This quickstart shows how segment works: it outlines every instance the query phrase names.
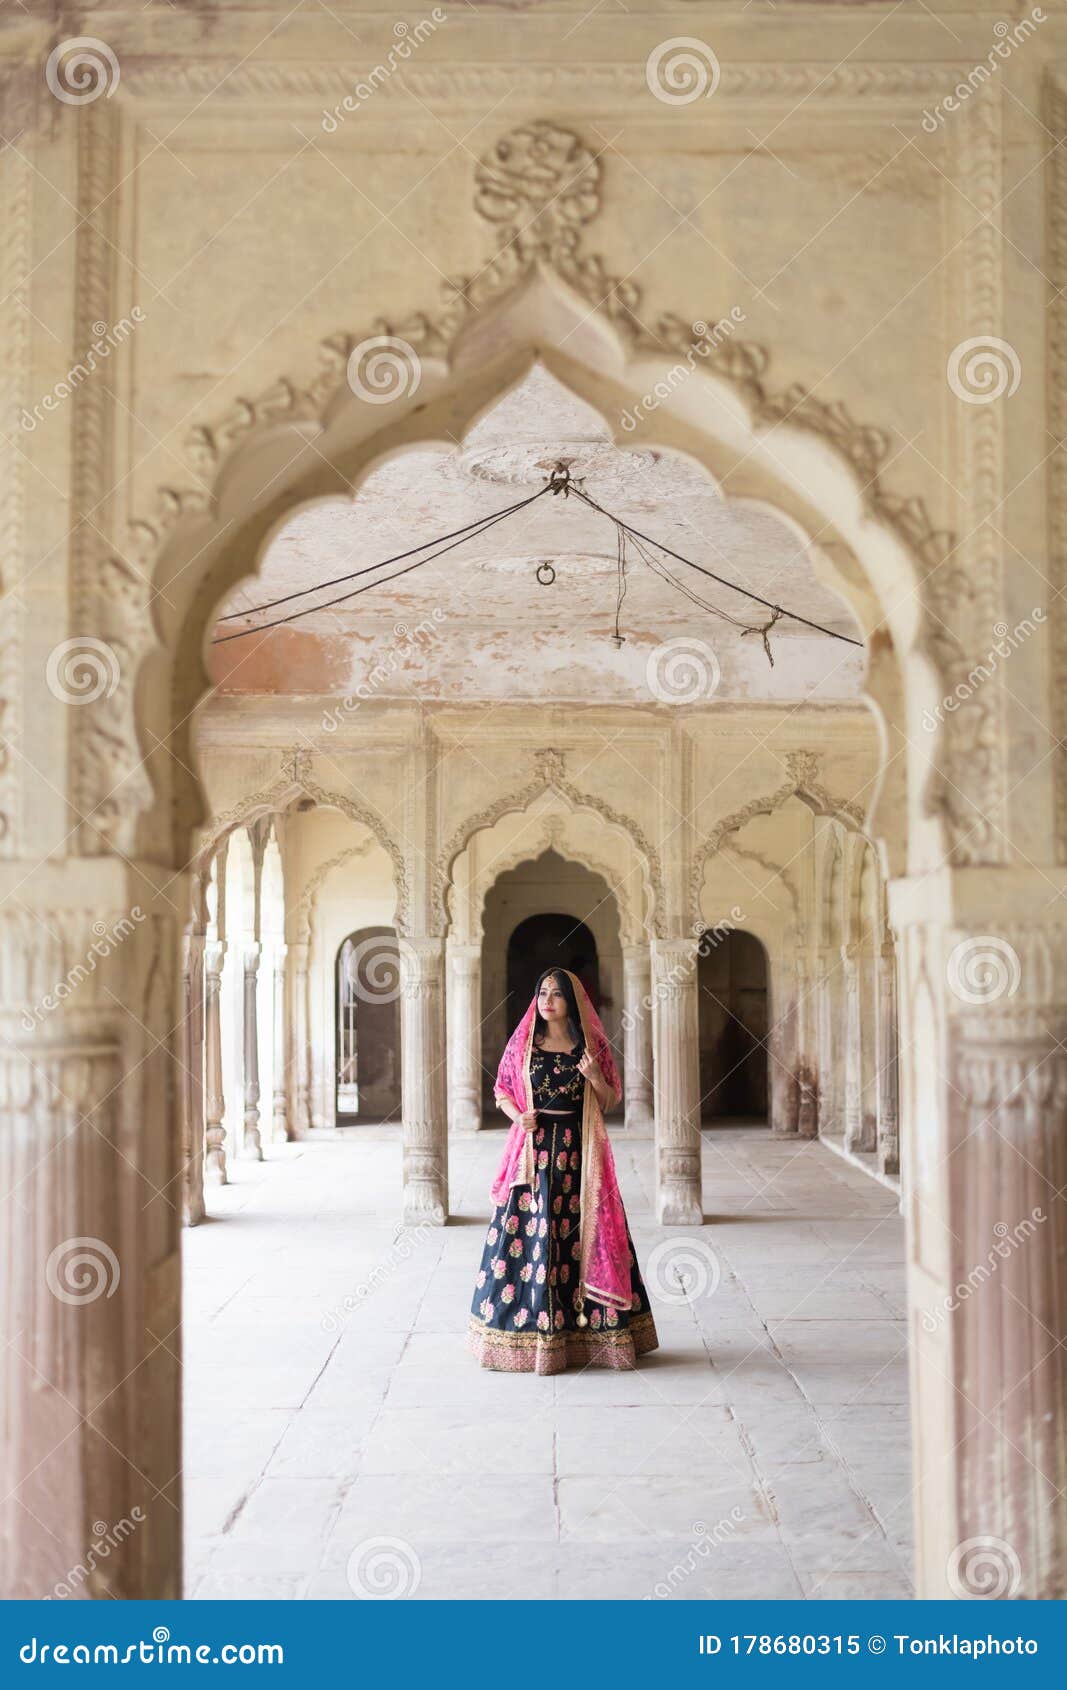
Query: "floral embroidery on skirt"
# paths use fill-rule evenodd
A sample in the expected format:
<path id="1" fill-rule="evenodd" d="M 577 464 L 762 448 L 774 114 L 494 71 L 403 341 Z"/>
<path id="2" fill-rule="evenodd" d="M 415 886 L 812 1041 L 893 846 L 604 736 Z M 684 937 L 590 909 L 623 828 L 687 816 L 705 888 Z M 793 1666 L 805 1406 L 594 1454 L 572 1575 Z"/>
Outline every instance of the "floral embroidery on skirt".
<path id="1" fill-rule="evenodd" d="M 579 1260 L 581 1161 L 581 1118 L 577 1111 L 569 1114 L 540 1114 L 534 1133 L 535 1185 L 512 1187 L 506 1203 L 496 1208 L 490 1224 L 476 1283 L 468 1329 L 468 1345 L 486 1369 L 554 1374 L 570 1365 L 633 1368 L 637 1356 L 658 1347 L 655 1325 L 627 1226 L 631 1268 L 631 1306 L 627 1312 L 579 1298 Z M 585 1313 L 587 1325 L 578 1326 L 578 1313 Z"/>

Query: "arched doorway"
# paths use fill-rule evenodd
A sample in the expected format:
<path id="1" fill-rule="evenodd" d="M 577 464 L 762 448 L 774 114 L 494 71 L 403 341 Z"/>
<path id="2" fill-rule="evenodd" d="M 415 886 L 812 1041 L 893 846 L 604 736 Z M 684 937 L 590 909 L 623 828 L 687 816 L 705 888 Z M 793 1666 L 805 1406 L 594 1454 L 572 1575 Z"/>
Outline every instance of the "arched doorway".
<path id="1" fill-rule="evenodd" d="M 162 766 L 157 784 L 158 809 L 173 824 L 175 864 L 185 861 L 184 841 L 198 808 L 194 775 L 191 788 L 185 788 L 180 771 L 194 767 L 182 732 L 207 684 L 198 655 L 204 632 L 203 606 L 220 601 L 221 591 L 248 571 L 248 560 L 258 555 L 259 544 L 282 512 L 298 499 L 322 496 L 334 491 L 347 491 L 362 463 L 374 452 L 384 449 L 383 440 L 393 447 L 432 427 L 434 414 L 428 387 L 419 397 L 417 425 L 400 412 L 381 441 L 344 452 L 335 448 L 327 429 L 315 443 L 315 467 L 310 474 L 300 463 L 300 450 L 292 454 L 293 469 L 287 486 L 281 474 L 263 475 L 261 483 L 249 488 L 241 478 L 250 467 L 258 476 L 261 464 L 228 464 L 230 505 L 219 504 L 218 517 L 228 536 L 206 537 L 194 522 L 176 533 L 158 572 L 164 584 L 181 581 L 180 595 L 174 608 L 173 632 L 167 632 L 174 677 L 173 689 L 167 690 L 161 685 L 140 688 L 139 724 L 163 728 L 153 736 L 160 747 L 154 763 Z M 910 583 L 921 536 L 906 545 L 890 531 L 889 523 L 871 521 L 872 495 L 868 481 L 861 488 L 858 474 L 844 481 L 841 466 L 828 457 L 825 442 L 813 438 L 810 449 L 787 422 L 766 422 L 776 416 L 770 400 L 752 411 L 767 438 L 773 435 L 773 445 L 768 447 L 736 407 L 729 410 L 729 428 L 722 427 L 721 451 L 715 452 L 710 444 L 705 455 L 709 461 L 741 459 L 752 479 L 741 484 L 762 491 L 763 483 L 756 471 L 763 469 L 764 479 L 773 477 L 768 460 L 779 470 L 778 489 L 784 502 L 813 533 L 832 529 L 827 545 L 842 547 L 855 599 L 865 595 L 864 576 L 870 581 L 871 614 L 864 616 L 864 633 L 877 632 L 878 643 L 871 642 L 871 668 L 880 652 L 881 697 L 888 696 L 887 667 L 894 663 L 893 650 L 906 653 L 909 679 L 908 714 L 916 720 L 928 697 L 935 705 L 940 690 L 932 663 L 914 655 L 924 650 L 916 631 L 918 595 L 900 591 L 901 585 Z M 469 373 L 457 357 L 448 371 L 468 383 L 465 407 L 449 406 L 449 436 L 464 413 L 471 414 L 485 401 L 486 392 L 518 372 L 521 361 L 518 357 L 504 368 Z M 932 1079 L 936 1064 L 932 1061 L 922 1083 L 926 1084 L 924 1120 L 941 1142 L 947 1135 L 948 1109 L 943 1086 Z M 935 855 L 932 849 L 923 856 L 916 847 L 937 828 L 938 805 L 931 803 L 924 808 L 911 804 L 909 842 L 920 868 Z M 926 1223 L 926 1262 L 933 1284 L 950 1283 L 951 1261 L 936 1254 L 938 1241 L 948 1230 L 940 1227 L 936 1217 Z M 137 1423 L 159 1427 L 163 1414 L 174 1409 L 173 1391 L 143 1389 L 146 1412 L 136 1415 Z M 944 1453 L 953 1424 L 951 1414 L 936 1407 L 927 1414 L 936 1423 L 929 1439 L 935 1455 Z M 944 1579 L 933 1568 L 945 1565 L 932 1532 L 925 1589 L 928 1594 L 939 1593 Z M 930 1509 L 930 1518 L 946 1517 L 959 1523 L 957 1536 L 965 1532 L 974 1510 L 957 1504 L 942 1510 Z M 970 1092 L 987 1097 L 984 1072 L 975 1076 L 971 1053 L 966 1051 L 965 1079 Z M 930 1343 L 923 1355 L 925 1376 L 935 1378 L 943 1346 Z M 100 1225 L 93 1202 L 87 1199 L 78 1209 L 78 1222 L 84 1231 Z M 164 1437 L 159 1438 L 159 1472 L 164 1475 L 174 1469 Z M 608 401 L 607 382 L 598 374 L 588 385 L 599 393 L 606 410 Z M 182 580 L 185 562 L 181 549 L 187 546 L 199 565 Z M 913 1081 L 909 1094 L 913 1102 L 920 1096 L 919 1077 L 905 1069 L 905 1081 Z M 125 814 L 120 818 L 126 831 L 119 835 L 120 841 L 132 836 L 137 822 Z M 878 624 L 879 605 L 886 605 L 892 640 Z M 160 1581 L 149 1577 L 133 1588 L 157 1592 Z M 944 988 L 939 985 L 932 999 L 932 1009 L 941 1013 Z M 908 760 L 919 764 L 918 777 L 926 776 L 925 759 L 915 752 Z M 95 770 L 102 760 L 86 756 L 77 766 Z M 846 544 L 853 537 L 859 562 L 854 569 Z M 685 392 L 694 392 L 693 411 L 697 410 L 699 373 Z M 109 1072 L 98 1087 L 108 1097 L 113 1089 Z M 977 1227 L 967 1210 L 968 1230 L 964 1238 L 964 1247 Z M 528 317 L 524 325 L 530 346 L 534 344 L 534 329 Z M 156 1564 L 166 1566 L 166 1543 L 161 1554 L 154 1546 Z M 931 965 L 929 978 L 941 981 L 944 969 Z M 165 675 L 165 666 L 153 656 L 154 675 Z M 296 421 L 303 426 L 307 412 L 296 406 Z M 135 1242 L 129 1245 L 131 1261 L 140 1261 Z M 642 382 L 633 378 L 629 391 L 640 393 Z M 107 766 L 108 786 L 114 785 L 114 766 Z M 964 1190 L 953 1208 L 953 1214 L 970 1194 Z M 916 940 L 916 956 L 919 961 L 919 943 L 927 944 L 926 934 Z M 167 510 L 180 509 L 180 502 L 171 497 Z M 936 964 L 939 960 L 934 951 L 935 934 L 928 946 Z M 755 376 L 746 378 L 761 396 Z M 142 773 L 139 753 L 135 746 L 137 772 Z M 273 434 L 269 443 L 272 452 L 279 443 Z M 271 500 L 261 491 L 266 485 L 273 491 Z M 895 712 L 894 726 L 903 718 L 903 711 Z M 688 434 L 680 431 L 674 438 L 689 439 Z M 340 406 L 334 414 L 344 423 Z M 133 1283 L 138 1277 L 130 1272 L 127 1279 Z M 924 1192 L 918 1187 L 917 1205 Z M 123 700 L 113 707 L 117 715 Z M 523 348 L 521 357 L 533 356 Z M 945 1471 L 951 1473 L 946 1454 Z"/>
<path id="2" fill-rule="evenodd" d="M 759 939 L 742 929 L 731 929 L 720 937 L 705 933 L 698 962 L 701 1123 L 713 1125 L 727 1120 L 763 1124 L 768 1116 L 768 1077 L 769 979 L 767 951 Z"/>
<path id="3" fill-rule="evenodd" d="M 335 1077 L 337 1126 L 342 1127 L 398 1119 L 401 1106 L 400 1067 L 400 957 L 395 931 L 385 927 L 367 927 L 349 934 L 338 949 L 335 970 Z"/>
<path id="4" fill-rule="evenodd" d="M 550 967 L 567 968 L 582 980 L 603 1019 L 609 1040 L 622 1052 L 620 1017 L 624 986 L 619 904 L 604 874 L 550 846 L 500 871 L 485 894 L 481 915 L 482 952 L 480 981 L 483 1109 L 489 1118 L 495 1114 L 492 1092 L 497 1063 L 509 1035 L 529 1003 L 539 976 Z"/>
<path id="5" fill-rule="evenodd" d="M 549 968 L 560 967 L 576 975 L 585 987 L 595 1007 L 600 1006 L 599 963 L 596 938 L 584 921 L 564 913 L 546 913 L 528 917 L 517 925 L 509 938 L 506 957 L 508 1025 L 515 1025 L 528 1004 L 541 975 Z"/>

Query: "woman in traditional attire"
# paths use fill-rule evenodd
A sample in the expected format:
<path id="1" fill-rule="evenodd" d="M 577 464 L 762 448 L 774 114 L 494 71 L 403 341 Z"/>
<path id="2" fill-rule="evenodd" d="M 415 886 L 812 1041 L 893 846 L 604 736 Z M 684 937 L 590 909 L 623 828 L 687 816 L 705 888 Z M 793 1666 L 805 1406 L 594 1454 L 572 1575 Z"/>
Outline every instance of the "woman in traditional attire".
<path id="1" fill-rule="evenodd" d="M 468 1345 L 486 1369 L 554 1374 L 572 1364 L 632 1368 L 637 1356 L 658 1347 L 657 1335 L 618 1188 L 603 1112 L 622 1098 L 618 1073 L 602 1024 L 579 980 L 566 970 L 554 969 L 541 976 L 533 1001 L 506 1046 L 496 1077 L 495 1100 L 513 1122 L 492 1190 L 494 1210 L 477 1279 L 468 1329 Z"/>

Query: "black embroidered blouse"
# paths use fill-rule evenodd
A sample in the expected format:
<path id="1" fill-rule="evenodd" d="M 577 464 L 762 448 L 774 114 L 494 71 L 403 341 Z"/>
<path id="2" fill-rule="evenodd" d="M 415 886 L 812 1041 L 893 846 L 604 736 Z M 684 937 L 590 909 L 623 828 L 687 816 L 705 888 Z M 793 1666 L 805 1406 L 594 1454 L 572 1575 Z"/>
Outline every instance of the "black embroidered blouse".
<path id="1" fill-rule="evenodd" d="M 571 1052 L 544 1051 L 534 1046 L 530 1063 L 530 1076 L 535 1109 L 581 1109 L 585 1079 L 578 1067 L 581 1048 Z"/>

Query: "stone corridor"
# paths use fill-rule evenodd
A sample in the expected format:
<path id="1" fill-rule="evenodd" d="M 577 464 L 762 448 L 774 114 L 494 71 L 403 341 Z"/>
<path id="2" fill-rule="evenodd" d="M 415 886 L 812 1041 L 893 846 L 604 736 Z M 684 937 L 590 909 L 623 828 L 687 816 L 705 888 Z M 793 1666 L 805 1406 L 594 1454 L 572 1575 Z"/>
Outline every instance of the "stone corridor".
<path id="1" fill-rule="evenodd" d="M 265 1149 L 265 1163 L 234 1162 L 231 1185 L 210 1193 L 210 1218 L 184 1235 L 186 1596 L 337 1599 L 398 1592 L 423 1597 L 889 1598 L 910 1596 L 910 1495 L 902 1224 L 895 1196 L 816 1142 L 786 1144 L 755 1128 L 724 1128 L 704 1136 L 704 1230 L 664 1231 L 653 1223 L 651 1141 L 614 1137 L 620 1180 L 662 1344 L 633 1374 L 590 1371 L 551 1379 L 483 1373 L 463 1348 L 463 1333 L 490 1204 L 487 1191 L 503 1137 L 495 1131 L 458 1139 L 450 1146 L 454 1218 L 447 1227 L 402 1233 L 395 1224 L 400 1192 L 400 1136 L 371 1128 Z M 688 1300 L 675 1277 L 679 1240 L 695 1248 Z"/>

